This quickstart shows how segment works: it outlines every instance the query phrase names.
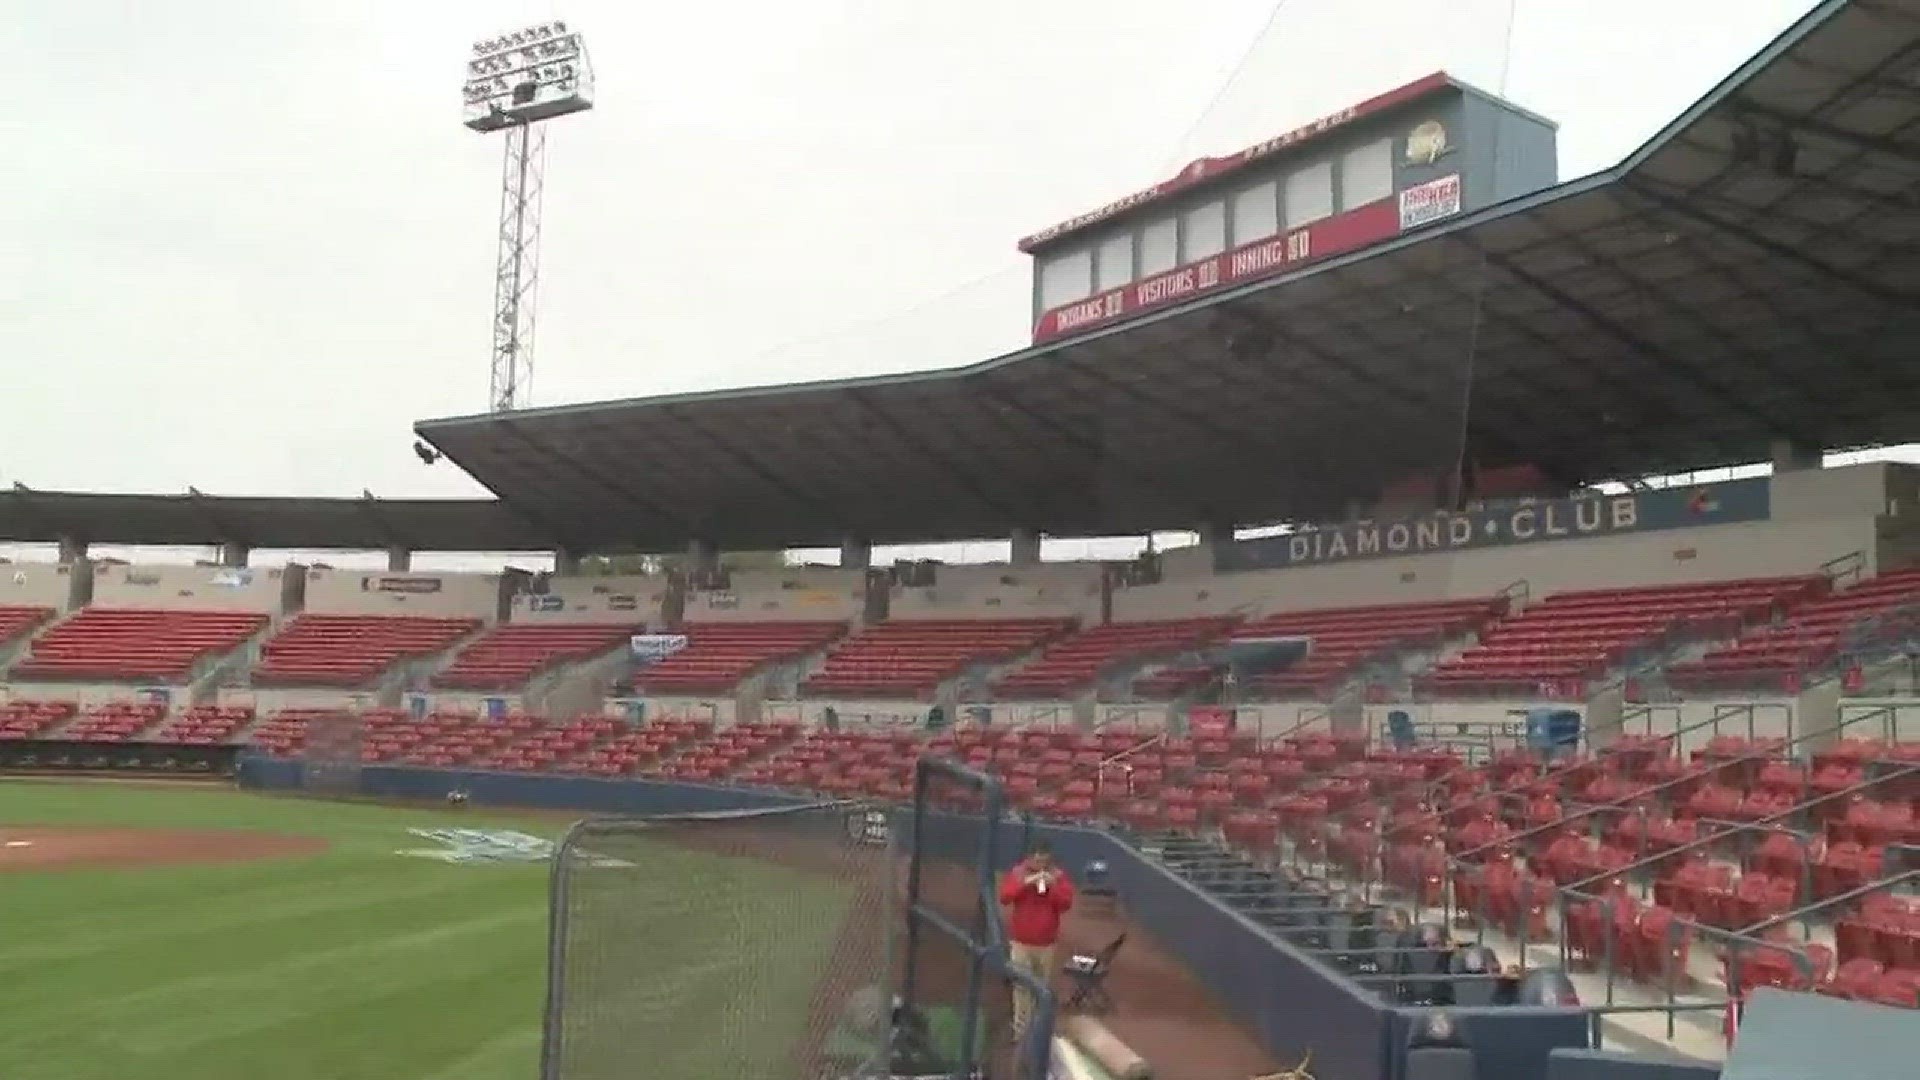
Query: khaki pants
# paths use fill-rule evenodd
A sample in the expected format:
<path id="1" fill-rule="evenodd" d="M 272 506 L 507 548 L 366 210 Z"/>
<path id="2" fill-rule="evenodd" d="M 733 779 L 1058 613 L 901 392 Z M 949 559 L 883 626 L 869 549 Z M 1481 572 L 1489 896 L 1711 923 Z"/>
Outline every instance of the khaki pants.
<path id="1" fill-rule="evenodd" d="M 1055 946 L 1033 946 L 1010 941 L 1009 946 L 1011 964 L 1032 974 L 1043 984 L 1050 984 L 1054 968 Z M 1033 1009 L 1032 995 L 1021 985 L 1017 983 L 1013 985 L 1013 1030 L 1015 1037 L 1023 1037 L 1027 1031 Z"/>

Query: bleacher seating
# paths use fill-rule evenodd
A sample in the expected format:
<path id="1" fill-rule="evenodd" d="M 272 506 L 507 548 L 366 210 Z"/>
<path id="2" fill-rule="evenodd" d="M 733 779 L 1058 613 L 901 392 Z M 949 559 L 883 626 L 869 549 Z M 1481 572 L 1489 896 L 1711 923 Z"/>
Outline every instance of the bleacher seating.
<path id="1" fill-rule="evenodd" d="M 30 631 L 54 615 L 53 609 L 45 607 L 12 605 L 0 605 L 0 645 L 5 645 Z"/>
<path id="2" fill-rule="evenodd" d="M 433 676 L 432 685 L 448 689 L 503 690 L 523 686 L 539 672 L 554 665 L 591 658 L 625 645 L 635 628 L 616 624 L 517 623 L 496 625 L 460 649 L 448 666 Z"/>
<path id="3" fill-rule="evenodd" d="M 1110 623 L 1077 632 L 1048 646 L 1039 657 L 1005 675 L 994 684 L 994 694 L 1003 699 L 1041 699 L 1061 696 L 1089 685 L 1102 670 L 1112 664 L 1158 654 L 1178 653 L 1198 648 L 1220 638 L 1237 620 L 1231 617 L 1198 617 L 1182 619 Z"/>
<path id="4" fill-rule="evenodd" d="M 1731 633 L 1786 606 L 1825 591 L 1825 578 L 1813 577 L 1754 579 L 1653 587 L 1577 591 L 1553 595 L 1516 616 L 1499 621 L 1482 634 L 1479 643 L 1414 680 L 1428 692 L 1505 694 L 1519 690 L 1542 696 L 1579 696 L 1587 682 L 1600 677 L 1634 653 L 1671 642 L 1680 632 L 1702 636 Z"/>
<path id="5" fill-rule="evenodd" d="M 67 701 L 14 700 L 0 703 L 0 739 L 24 740 L 49 737 L 49 733 L 71 719 L 77 711 L 75 703 Z"/>
<path id="6" fill-rule="evenodd" d="M 1255 676 L 1246 690 L 1254 695 L 1273 696 L 1323 693 L 1339 686 L 1364 666 L 1410 648 L 1436 648 L 1444 641 L 1476 630 L 1501 613 L 1505 601 L 1494 599 L 1469 599 L 1390 605 L 1377 605 L 1274 613 L 1242 625 L 1232 635 L 1235 640 L 1282 637 L 1307 639 L 1312 643 L 1307 657 L 1283 670 Z"/>
<path id="7" fill-rule="evenodd" d="M 268 617 L 263 613 L 188 610 L 88 608 L 43 630 L 30 642 L 28 656 L 14 665 L 11 674 L 14 679 L 77 679 L 178 681 L 187 677 L 198 659 L 232 652 L 267 625 Z"/>
<path id="8" fill-rule="evenodd" d="M 168 710 L 164 704 L 151 701 L 121 701 L 101 704 L 87 710 L 75 721 L 55 733 L 53 737 L 72 741 L 106 743 L 139 741 L 141 735 L 164 720 Z"/>
<path id="9" fill-rule="evenodd" d="M 277 711 L 256 727 L 247 740 L 248 744 L 257 747 L 274 757 L 297 757 L 304 751 L 311 724 L 316 720 L 339 715 L 339 710 L 323 708 L 292 708 Z"/>
<path id="10" fill-rule="evenodd" d="M 1046 618 L 1010 619 L 912 619 L 881 623 L 855 635 L 828 653 L 823 668 L 803 683 L 803 692 L 816 696 L 920 696 L 973 665 L 1009 660 L 1035 649 L 1072 628 L 1071 620 Z"/>
<path id="11" fill-rule="evenodd" d="M 1888 610 L 1907 605 L 1920 604 L 1920 567 L 1874 578 L 1843 591 L 1816 596 L 1794 607 L 1783 620 L 1754 628 L 1730 645 L 1708 652 L 1698 660 L 1671 665 L 1666 672 L 1669 683 L 1684 689 L 1738 688 L 1774 688 L 1791 690 L 1798 677 L 1836 660 L 1847 629 Z"/>
<path id="12" fill-rule="evenodd" d="M 232 741 L 254 718 L 254 709 L 249 706 L 226 706 L 203 704 L 189 707 L 147 736 L 152 742 L 188 745 L 215 745 Z"/>
<path id="13" fill-rule="evenodd" d="M 478 619 L 455 617 L 303 614 L 293 619 L 261 647 L 261 659 L 252 672 L 256 685 L 304 686 L 357 686 L 373 681 L 399 660 L 433 655 L 448 648 L 479 625 Z"/>
<path id="14" fill-rule="evenodd" d="M 637 691 L 657 693 L 701 693 L 729 691 L 754 672 L 770 664 L 795 659 L 824 648 L 845 631 L 845 623 L 817 621 L 768 622 L 744 621 L 687 624 L 681 631 L 688 639 L 686 647 L 639 670 L 632 683 Z"/>

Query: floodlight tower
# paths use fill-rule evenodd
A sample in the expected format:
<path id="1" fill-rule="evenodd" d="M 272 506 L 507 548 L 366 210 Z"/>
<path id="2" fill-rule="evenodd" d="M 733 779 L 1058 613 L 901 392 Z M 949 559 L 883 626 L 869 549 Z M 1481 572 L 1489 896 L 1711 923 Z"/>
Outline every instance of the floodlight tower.
<path id="1" fill-rule="evenodd" d="M 524 406 L 530 391 L 545 149 L 543 121 L 592 108 L 593 83 L 588 57 L 580 34 L 558 20 L 474 43 L 464 89 L 464 124 L 482 133 L 505 131 L 497 246 L 489 405 L 492 412 L 508 411 Z"/>

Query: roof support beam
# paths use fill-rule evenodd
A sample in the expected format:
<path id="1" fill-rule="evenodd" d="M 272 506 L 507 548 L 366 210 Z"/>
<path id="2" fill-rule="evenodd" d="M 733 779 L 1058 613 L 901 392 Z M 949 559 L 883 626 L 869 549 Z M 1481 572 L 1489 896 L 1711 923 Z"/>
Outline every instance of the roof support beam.
<path id="1" fill-rule="evenodd" d="M 986 485 L 950 458 L 911 431 L 860 391 L 849 391 L 848 397 L 877 424 L 894 438 L 950 477 L 980 505 L 1006 519 L 1010 525 L 1020 517 L 1012 508 L 990 492 Z M 872 527 L 873 522 L 859 522 L 861 527 Z"/>
<path id="2" fill-rule="evenodd" d="M 1106 447 L 1101 441 L 1063 425 L 1055 419 L 1028 406 L 1005 393 L 1002 388 L 990 381 L 982 381 L 982 390 L 1010 411 L 1017 413 L 1038 427 L 1052 432 L 1064 445 L 1072 448 L 1094 464 L 1087 479 L 1090 485 L 1096 483 L 1099 468 L 1111 460 L 1118 459 L 1146 486 L 1160 493 L 1167 498 L 1171 507 L 1181 512 L 1183 521 L 1210 519 L 1214 515 L 1196 505 L 1192 497 L 1190 477 L 1172 477 L 1155 464 L 1134 458 L 1123 447 Z M 1154 523 L 1151 527 L 1181 527 L 1175 523 Z M 1042 522 L 1043 528 L 1054 523 Z"/>
<path id="3" fill-rule="evenodd" d="M 1920 163 L 1920 148 L 1891 139 L 1849 131 L 1811 116 L 1796 116 L 1743 98 L 1735 107 L 1741 115 L 1760 118 L 1789 131 L 1806 132 L 1828 140 L 1842 143 L 1912 163 Z"/>
<path id="4" fill-rule="evenodd" d="M 1630 176 L 1622 185 L 1625 190 L 1645 200 L 1662 212 L 1703 227 L 1723 231 L 1773 256 L 1844 283 L 1854 290 L 1877 301 L 1904 305 L 1913 303 L 1920 295 L 1891 290 L 1790 246 L 1769 238 L 1744 224 L 1705 212 L 1654 189 L 1644 181 Z M 1722 196 L 1696 192 L 1690 197 L 1696 202 L 1704 199 L 1723 204 L 1727 202 Z"/>
<path id="5" fill-rule="evenodd" d="M 823 513 L 830 518 L 837 516 L 838 510 L 819 497 L 798 488 L 752 455 L 740 449 L 688 417 L 684 411 L 668 405 L 661 411 L 696 437 L 766 483 L 792 501 Z"/>
<path id="6" fill-rule="evenodd" d="M 1726 401 L 1737 410 L 1771 431 L 1789 438 L 1798 438 L 1800 433 L 1751 405 L 1729 389 L 1704 376 L 1690 363 L 1655 345 L 1616 320 L 1603 315 L 1584 302 L 1555 285 L 1525 271 L 1503 256 L 1488 252 L 1487 257 L 1494 265 L 1548 297 L 1593 328 L 1660 366 L 1679 374 L 1698 388 Z M 1560 242 L 1573 244 L 1572 237 L 1558 236 Z M 1476 243 L 1463 235 L 1461 241 L 1471 244 Z"/>
<path id="7" fill-rule="evenodd" d="M 502 414 L 494 423 L 537 454 L 556 459 L 616 494 L 633 509 L 640 511 L 642 515 L 675 522 L 686 530 L 689 537 L 701 532 L 701 524 L 687 515 L 669 509 L 635 490 L 625 481 L 594 464 L 535 438 L 512 419 L 512 414 Z M 584 550 L 588 545 L 581 543 L 583 538 L 569 530 L 552 530 L 556 542 L 573 549 Z M 540 517 L 520 502 L 502 494 L 502 499 L 512 508 L 540 523 Z M 623 539 L 618 537 L 606 537 L 602 539 Z"/>

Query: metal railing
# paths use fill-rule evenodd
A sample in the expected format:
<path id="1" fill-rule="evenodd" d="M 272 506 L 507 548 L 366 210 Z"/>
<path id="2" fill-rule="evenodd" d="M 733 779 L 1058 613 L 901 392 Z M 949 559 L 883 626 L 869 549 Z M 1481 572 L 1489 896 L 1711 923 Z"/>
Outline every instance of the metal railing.
<path id="1" fill-rule="evenodd" d="M 1714 759 L 1683 776 L 1652 785 L 1641 786 L 1613 800 L 1587 806 L 1549 822 L 1504 835 L 1467 850 L 1448 853 L 1440 883 L 1449 927 L 1454 920 L 1458 878 L 1474 865 L 1474 857 L 1503 848 L 1517 848 L 1530 838 L 1568 830 L 1568 826 L 1612 815 L 1668 791 L 1698 783 L 1720 771 L 1753 762 L 1777 760 L 1811 736 L 1804 734 L 1773 744 L 1762 744 L 1749 753 Z M 1687 851 L 1722 843 L 1734 835 L 1803 815 L 1814 806 L 1855 796 L 1867 790 L 1904 777 L 1920 775 L 1920 765 L 1900 768 L 1833 793 L 1802 799 L 1789 808 L 1694 841 L 1556 888 L 1564 920 L 1568 895 L 1593 882 L 1621 876 L 1666 860 Z M 1492 795 L 1467 795 L 1469 803 L 1493 797 L 1497 804 L 1514 797 L 1525 797 L 1531 784 Z M 1875 719 L 1879 714 L 1869 713 L 1844 720 L 1818 735 L 1838 734 L 1846 725 Z M 1486 912 L 1472 912 L 1480 929 L 1479 940 L 1484 940 Z M 1699 726 L 1718 724 L 1726 717 L 1718 711 Z M 1370 849 L 1377 854 L 1383 846 L 1377 839 Z M 1874 764 L 1902 764 L 1876 758 Z M 1526 948 L 1521 949 L 1522 970 L 1526 962 Z M 1590 766 L 1595 759 L 1590 758 L 1580 764 Z M 1612 972 L 1609 965 L 1609 1004 Z"/>

